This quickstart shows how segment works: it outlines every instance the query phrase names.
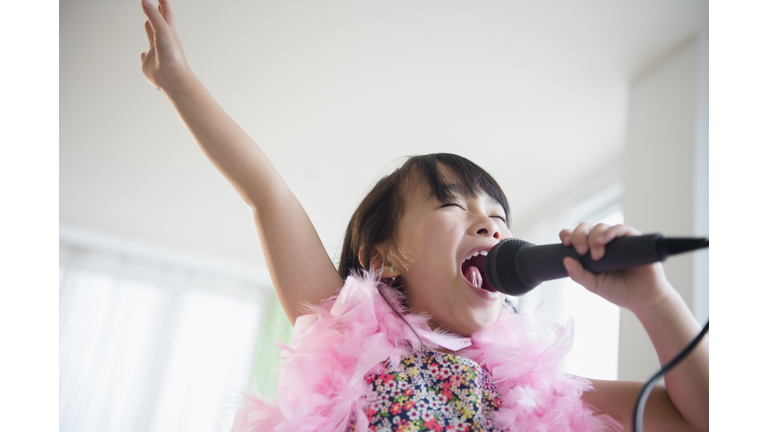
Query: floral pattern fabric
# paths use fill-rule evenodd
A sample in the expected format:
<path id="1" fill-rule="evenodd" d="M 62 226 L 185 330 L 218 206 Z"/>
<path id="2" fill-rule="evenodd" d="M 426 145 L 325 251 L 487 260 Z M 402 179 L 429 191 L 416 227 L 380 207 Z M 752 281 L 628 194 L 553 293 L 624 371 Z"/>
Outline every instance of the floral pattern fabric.
<path id="1" fill-rule="evenodd" d="M 425 348 L 404 358 L 399 364 L 386 363 L 383 372 L 366 377 L 369 388 L 369 403 L 365 411 L 369 422 L 369 431 L 497 431 L 491 421 L 491 414 L 501 406 L 501 397 L 494 386 L 491 373 L 473 361 L 464 357 L 438 352 Z"/>

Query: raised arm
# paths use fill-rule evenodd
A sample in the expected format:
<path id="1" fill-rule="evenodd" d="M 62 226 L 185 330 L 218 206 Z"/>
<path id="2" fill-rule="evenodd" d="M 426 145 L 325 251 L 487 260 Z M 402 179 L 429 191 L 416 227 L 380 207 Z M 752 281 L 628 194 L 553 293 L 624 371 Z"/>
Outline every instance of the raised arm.
<path id="1" fill-rule="evenodd" d="M 147 80 L 167 97 L 188 130 L 206 156 L 227 179 L 252 209 L 262 248 L 270 275 L 282 305 L 292 323 L 300 315 L 302 303 L 317 303 L 333 294 L 343 283 L 306 212 L 261 149 L 220 106 L 192 72 L 186 61 L 179 37 L 176 33 L 174 15 L 168 0 L 161 0 L 157 9 L 147 0 L 142 0 L 142 7 L 148 19 L 145 28 L 150 46 L 148 51 L 141 54 L 142 70 Z"/>
<path id="2" fill-rule="evenodd" d="M 697 336 L 701 328 L 679 294 L 667 280 L 660 263 L 623 271 L 595 275 L 585 270 L 577 260 L 567 258 L 564 263 L 573 280 L 613 303 L 631 310 L 639 319 L 650 337 L 662 365 L 667 364 Z M 691 354 L 664 377 L 665 386 L 658 385 L 652 392 L 646 406 L 644 418 L 645 431 L 663 431 L 708 430 L 709 386 L 709 357 L 708 340 L 706 336 Z M 644 383 L 613 381 L 593 381 L 595 392 L 585 393 L 583 398 L 600 410 L 609 414 L 624 425 L 625 430 L 631 431 L 634 403 Z M 603 224 L 594 226 L 582 224 L 573 231 L 563 230 L 560 235 L 564 245 L 572 245 L 580 254 L 591 253 L 594 260 L 603 256 L 606 244 L 617 237 L 640 234 L 637 230 L 624 225 L 610 226 Z"/>

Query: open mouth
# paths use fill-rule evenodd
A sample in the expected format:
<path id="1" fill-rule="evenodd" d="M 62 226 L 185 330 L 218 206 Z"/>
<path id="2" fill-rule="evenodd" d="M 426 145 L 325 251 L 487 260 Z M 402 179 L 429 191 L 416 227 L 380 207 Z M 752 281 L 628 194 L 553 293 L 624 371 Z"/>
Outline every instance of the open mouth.
<path id="1" fill-rule="evenodd" d="M 487 251 L 475 251 L 474 253 L 465 259 L 461 266 L 462 273 L 469 284 L 477 288 L 481 288 L 490 292 L 498 292 L 490 286 L 486 281 L 484 275 L 484 265 L 487 253 Z"/>

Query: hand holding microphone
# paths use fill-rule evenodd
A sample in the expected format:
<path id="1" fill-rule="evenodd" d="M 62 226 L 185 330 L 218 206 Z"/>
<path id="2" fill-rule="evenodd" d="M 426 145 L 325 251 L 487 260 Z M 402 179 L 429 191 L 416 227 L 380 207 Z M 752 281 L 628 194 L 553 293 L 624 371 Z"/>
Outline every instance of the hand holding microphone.
<path id="1" fill-rule="evenodd" d="M 602 223 L 594 227 L 582 223 L 575 231 L 563 230 L 561 234 L 562 244 L 557 244 L 537 246 L 519 239 L 507 239 L 492 248 L 484 264 L 485 276 L 490 284 L 498 291 L 517 296 L 524 294 L 544 281 L 570 276 L 563 262 L 567 256 L 574 259 L 591 273 L 582 272 L 574 262 L 568 265 L 578 274 L 571 274 L 575 280 L 600 295 L 617 304 L 624 303 L 621 299 L 611 299 L 606 296 L 607 292 L 600 292 L 610 272 L 629 269 L 664 260 L 667 256 L 701 248 L 708 247 L 708 238 L 666 238 L 658 234 L 642 235 L 636 230 L 625 225 L 609 226 Z M 614 281 L 613 285 L 619 283 L 630 284 L 635 281 Z"/>
<path id="2" fill-rule="evenodd" d="M 708 329 L 708 323 L 702 331 L 681 297 L 666 279 L 661 265 L 647 265 L 664 260 L 667 256 L 708 247 L 708 238 L 665 238 L 659 234 L 643 235 L 633 228 L 623 225 L 609 226 L 604 224 L 594 225 L 582 224 L 573 231 L 564 230 L 559 234 L 563 243 L 539 246 L 514 238 L 503 240 L 490 250 L 484 263 L 485 279 L 494 289 L 512 295 L 523 295 L 544 281 L 568 276 L 591 291 L 615 304 L 632 310 L 646 329 L 661 360 L 665 363 L 664 367 L 649 380 L 639 393 L 635 402 L 632 419 L 633 430 L 642 432 L 644 408 L 655 383 L 673 368 L 679 365 L 687 370 L 668 380 L 677 387 L 697 388 L 695 383 L 705 383 L 697 386 L 706 406 L 706 378 L 708 374 L 708 347 L 697 347 Z M 684 341 L 696 332 L 700 333 L 686 347 L 681 349 L 680 340 Z M 678 395 L 674 406 L 682 406 Z M 689 416 L 692 410 L 688 404 Z"/>

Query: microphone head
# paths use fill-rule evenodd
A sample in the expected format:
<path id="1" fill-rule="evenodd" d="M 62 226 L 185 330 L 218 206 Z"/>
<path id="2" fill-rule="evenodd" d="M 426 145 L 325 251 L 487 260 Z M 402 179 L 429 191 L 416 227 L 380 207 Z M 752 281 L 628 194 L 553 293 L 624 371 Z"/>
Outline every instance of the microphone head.
<path id="1" fill-rule="evenodd" d="M 494 289 L 503 293 L 514 296 L 521 296 L 540 284 L 540 282 L 530 285 L 523 282 L 518 274 L 517 267 L 517 256 L 521 249 L 526 249 L 534 244 L 515 238 L 510 238 L 502 241 L 490 250 L 485 261 L 484 268 L 484 272 L 486 279 Z"/>

